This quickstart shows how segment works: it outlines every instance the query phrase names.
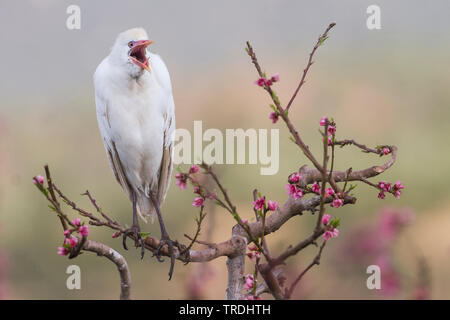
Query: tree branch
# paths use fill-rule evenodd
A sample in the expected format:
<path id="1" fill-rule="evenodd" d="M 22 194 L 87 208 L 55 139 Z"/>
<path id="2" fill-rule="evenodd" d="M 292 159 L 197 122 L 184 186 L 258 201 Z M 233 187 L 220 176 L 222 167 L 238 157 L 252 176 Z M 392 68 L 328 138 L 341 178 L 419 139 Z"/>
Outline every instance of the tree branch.
<path id="1" fill-rule="evenodd" d="M 125 259 L 118 252 L 104 244 L 91 240 L 87 240 L 83 246 L 83 250 L 93 252 L 100 256 L 104 256 L 115 264 L 119 272 L 120 278 L 120 300 L 130 300 L 131 276 L 128 265 Z"/>

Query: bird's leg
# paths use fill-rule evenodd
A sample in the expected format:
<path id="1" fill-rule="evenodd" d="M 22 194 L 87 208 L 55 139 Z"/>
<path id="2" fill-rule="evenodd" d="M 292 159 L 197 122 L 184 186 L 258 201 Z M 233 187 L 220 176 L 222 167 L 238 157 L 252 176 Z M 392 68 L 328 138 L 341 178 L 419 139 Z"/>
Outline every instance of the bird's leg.
<path id="1" fill-rule="evenodd" d="M 132 227 L 126 230 L 123 234 L 123 246 L 125 250 L 128 250 L 126 243 L 126 238 L 127 240 L 128 235 L 133 234 L 134 236 L 135 242 L 135 246 L 138 247 L 140 241 L 141 251 L 141 259 L 143 259 L 145 251 L 144 241 L 141 235 L 139 223 L 137 215 L 136 199 L 136 195 L 134 191 L 132 191 L 132 195 L 133 219 Z"/>
<path id="2" fill-rule="evenodd" d="M 160 252 L 165 243 L 168 247 L 169 252 L 171 259 L 171 263 L 169 273 L 169 281 L 172 277 L 175 261 L 175 255 L 174 246 L 179 246 L 178 242 L 171 240 L 165 227 L 161 212 L 160 207 L 158 202 L 152 193 L 150 193 L 150 198 L 156 210 L 161 231 L 161 239 L 160 243 L 153 256 L 156 256 L 159 262 L 163 262 L 164 260 L 160 258 Z"/>

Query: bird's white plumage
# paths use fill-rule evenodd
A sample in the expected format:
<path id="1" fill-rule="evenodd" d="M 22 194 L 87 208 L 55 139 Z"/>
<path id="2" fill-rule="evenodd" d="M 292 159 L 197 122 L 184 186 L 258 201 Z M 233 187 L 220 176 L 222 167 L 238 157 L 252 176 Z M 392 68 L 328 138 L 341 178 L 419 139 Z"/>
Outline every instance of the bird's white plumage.
<path id="1" fill-rule="evenodd" d="M 98 124 L 110 164 L 118 181 L 130 199 L 133 191 L 136 195 L 138 212 L 144 220 L 151 215 L 153 220 L 156 212 L 149 198 L 151 192 L 162 204 L 168 189 L 172 167 L 172 154 L 175 131 L 175 125 L 174 104 L 169 73 L 163 61 L 158 55 L 148 52 L 150 72 L 142 69 L 132 63 L 127 54 L 126 44 L 130 41 L 143 40 L 148 39 L 146 32 L 141 28 L 129 30 L 119 35 L 111 52 L 98 66 L 94 76 L 95 96 Z"/>

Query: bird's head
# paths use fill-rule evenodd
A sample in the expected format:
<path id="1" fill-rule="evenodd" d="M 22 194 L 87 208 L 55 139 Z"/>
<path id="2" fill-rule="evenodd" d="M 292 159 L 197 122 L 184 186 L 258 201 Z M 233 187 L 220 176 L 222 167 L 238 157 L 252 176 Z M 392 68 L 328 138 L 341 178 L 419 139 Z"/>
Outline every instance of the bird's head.
<path id="1" fill-rule="evenodd" d="M 149 59 L 147 56 L 147 46 L 154 42 L 148 39 L 148 36 L 145 30 L 141 28 L 133 28 L 119 34 L 113 47 L 110 55 L 113 63 L 126 69 L 130 76 L 134 78 L 138 77 L 143 74 L 144 70 L 150 71 L 149 63 Z"/>

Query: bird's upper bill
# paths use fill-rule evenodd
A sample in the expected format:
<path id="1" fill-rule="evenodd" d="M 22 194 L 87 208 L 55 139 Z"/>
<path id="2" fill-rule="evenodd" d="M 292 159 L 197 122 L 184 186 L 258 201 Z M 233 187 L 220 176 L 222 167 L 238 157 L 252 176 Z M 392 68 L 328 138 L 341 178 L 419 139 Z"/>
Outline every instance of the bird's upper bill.
<path id="1" fill-rule="evenodd" d="M 134 64 L 150 72 L 149 63 L 148 59 L 146 55 L 146 47 L 152 43 L 154 42 L 151 40 L 138 40 L 140 41 L 135 41 L 133 42 L 128 54 Z"/>

